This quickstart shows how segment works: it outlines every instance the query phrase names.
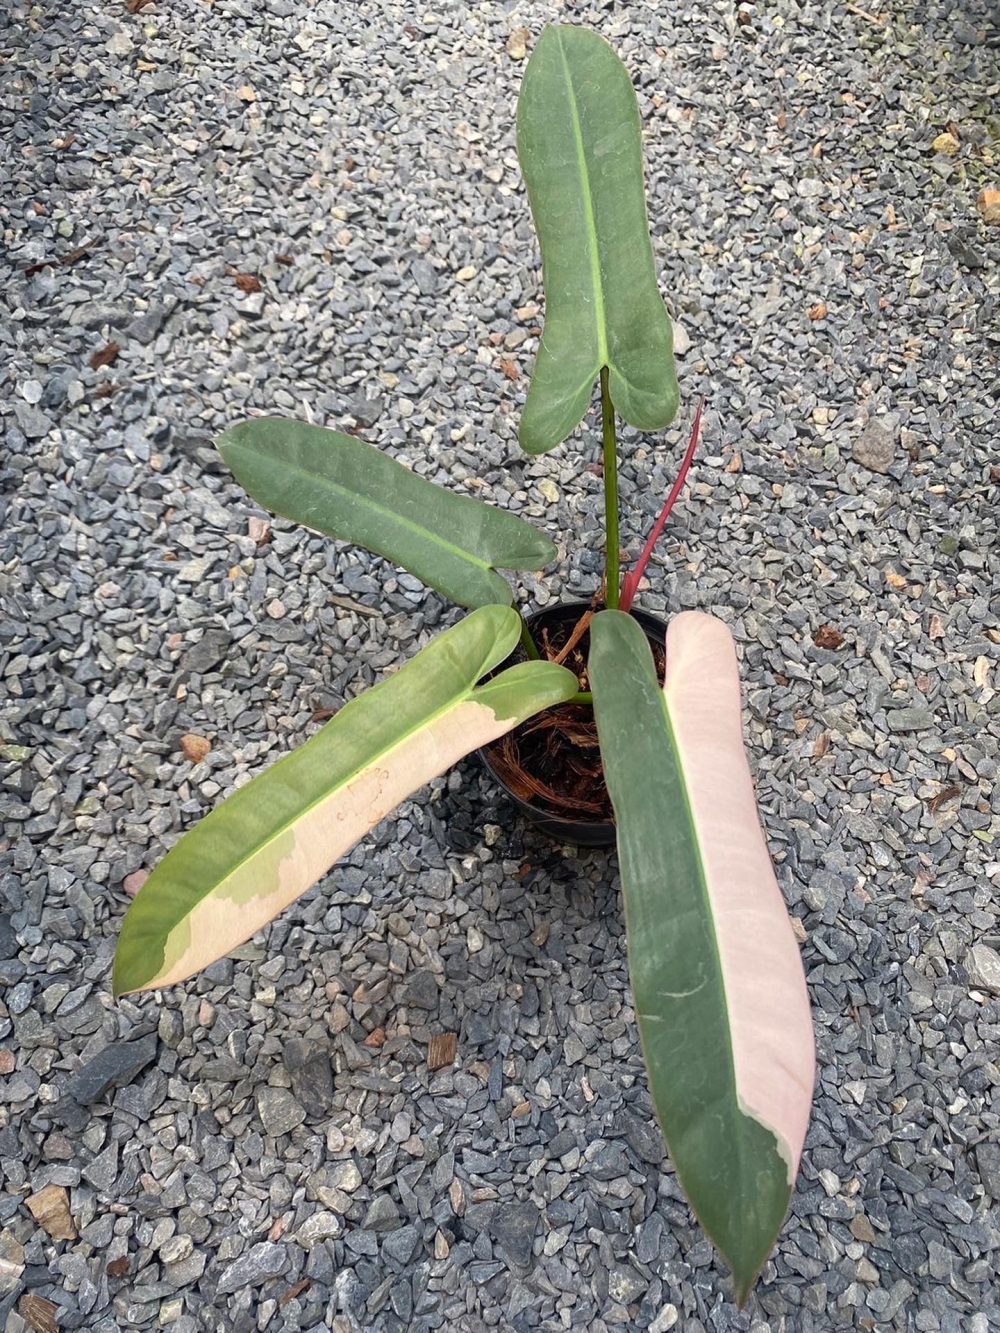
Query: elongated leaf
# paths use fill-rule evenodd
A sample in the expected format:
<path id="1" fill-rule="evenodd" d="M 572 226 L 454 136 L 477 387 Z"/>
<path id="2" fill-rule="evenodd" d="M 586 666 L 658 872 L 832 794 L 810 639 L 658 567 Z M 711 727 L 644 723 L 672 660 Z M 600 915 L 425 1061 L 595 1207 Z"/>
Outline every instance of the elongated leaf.
<path id="1" fill-rule="evenodd" d="M 536 661 L 511 667 L 477 688 L 476 682 L 502 662 L 518 641 L 519 618 L 512 609 L 494 605 L 476 611 L 432 642 L 396 674 L 346 705 L 315 737 L 234 794 L 178 842 L 143 885 L 124 920 L 114 964 L 114 994 L 170 985 L 185 979 L 245 941 L 303 893 L 402 800 L 471 751 L 504 734 L 526 718 L 571 696 L 578 687 L 575 675 L 552 663 Z"/>
<path id="2" fill-rule="evenodd" d="M 428 482 L 368 443 L 335 431 L 282 418 L 256 418 L 230 429 L 218 440 L 218 447 L 240 484 L 263 506 L 285 517 L 333 537 L 362 546 L 389 559 L 461 605 L 475 607 L 496 603 L 511 604 L 511 589 L 496 568 L 538 570 L 553 560 L 558 552 L 551 541 L 517 516 Z"/>
<path id="3" fill-rule="evenodd" d="M 651 1092 L 675 1168 L 696 1215 L 734 1270 L 740 1302 L 745 1299 L 779 1232 L 789 1201 L 807 1126 L 814 1076 L 814 1045 L 807 993 L 799 953 L 762 833 L 742 738 L 738 670 L 734 644 L 726 626 L 714 617 L 689 611 L 673 619 L 666 638 L 667 679 L 660 690 L 649 645 L 637 623 L 618 610 L 594 617 L 589 668 L 604 769 L 615 812 L 632 984 Z"/>
<path id="4" fill-rule="evenodd" d="M 608 366 L 610 397 L 626 422 L 642 430 L 662 429 L 673 419 L 678 401 L 671 323 L 658 290 L 645 206 L 639 111 L 629 74 L 610 46 L 598 35 L 581 27 L 551 26 L 544 31 L 529 62 L 520 92 L 517 120 L 518 151 L 542 252 L 546 308 L 545 327 L 518 436 L 524 450 L 535 455 L 552 449 L 576 428 L 588 407 L 600 368 Z"/>

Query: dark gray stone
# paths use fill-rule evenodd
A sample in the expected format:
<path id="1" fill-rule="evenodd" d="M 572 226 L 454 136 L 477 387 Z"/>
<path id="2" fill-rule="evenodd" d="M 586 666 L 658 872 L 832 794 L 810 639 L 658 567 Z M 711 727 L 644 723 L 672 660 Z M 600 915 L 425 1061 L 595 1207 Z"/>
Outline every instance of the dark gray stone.
<path id="1" fill-rule="evenodd" d="M 1000 1143 L 994 1142 L 983 1142 L 976 1146 L 975 1155 L 975 1160 L 984 1188 L 995 1204 L 1000 1203 Z"/>
<path id="2" fill-rule="evenodd" d="M 299 1038 L 291 1038 L 283 1044 L 282 1058 L 289 1073 L 294 1095 L 309 1117 L 322 1118 L 328 1114 L 333 1103 L 334 1085 L 331 1048 L 326 1044 Z"/>
<path id="3" fill-rule="evenodd" d="M 631 1112 L 622 1111 L 615 1117 L 614 1126 L 615 1133 L 622 1136 L 636 1155 L 641 1160 L 652 1166 L 659 1166 L 664 1162 L 665 1150 L 661 1134 L 653 1119 L 645 1120 Z"/>
<path id="4" fill-rule="evenodd" d="M 115 1042 L 98 1053 L 71 1077 L 67 1087 L 68 1094 L 80 1105 L 90 1105 L 104 1099 L 109 1091 L 132 1082 L 156 1057 L 158 1041 L 156 1034 L 151 1033 L 137 1040 Z"/>
<path id="5" fill-rule="evenodd" d="M 411 1224 L 407 1224 L 386 1236 L 382 1243 L 382 1254 L 401 1266 L 406 1266 L 412 1261 L 421 1245 L 421 1234 L 419 1228 Z"/>
<path id="6" fill-rule="evenodd" d="M 608 1181 L 626 1176 L 629 1168 L 625 1154 L 620 1144 L 614 1143 L 604 1143 L 592 1155 L 588 1153 L 587 1157 L 590 1172 L 596 1180 Z"/>
<path id="7" fill-rule="evenodd" d="M 385 1233 L 398 1229 L 401 1225 L 398 1209 L 390 1195 L 382 1194 L 375 1198 L 366 1212 L 363 1223 L 365 1228 L 377 1233 Z"/>
<path id="8" fill-rule="evenodd" d="M 540 1211 L 533 1202 L 501 1203 L 494 1211 L 490 1226 L 491 1233 L 511 1267 L 518 1270 L 528 1270 L 534 1262 L 533 1243 L 540 1219 Z"/>
<path id="9" fill-rule="evenodd" d="M 406 1001 L 408 1005 L 429 1011 L 433 1011 L 437 1009 L 439 1001 L 439 986 L 433 974 L 427 970 L 421 970 L 414 973 L 409 979 L 406 989 Z"/>
<path id="10" fill-rule="evenodd" d="M 180 663 L 182 670 L 192 673 L 202 674 L 218 666 L 226 657 L 232 646 L 232 639 L 228 630 L 209 628 L 204 632 L 199 640 L 184 652 Z"/>
<path id="11" fill-rule="evenodd" d="M 0 960 L 11 960 L 17 955 L 19 947 L 16 935 L 7 916 L 0 912 Z"/>

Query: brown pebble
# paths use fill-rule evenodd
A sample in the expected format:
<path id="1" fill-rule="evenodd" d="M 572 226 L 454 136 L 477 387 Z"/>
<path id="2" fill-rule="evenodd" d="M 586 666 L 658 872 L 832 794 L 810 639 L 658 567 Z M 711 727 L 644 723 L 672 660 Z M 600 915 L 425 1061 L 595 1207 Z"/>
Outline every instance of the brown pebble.
<path id="1" fill-rule="evenodd" d="M 199 763 L 206 758 L 212 749 L 211 742 L 204 737 L 189 732 L 181 737 L 181 748 L 185 756 L 193 763 Z"/>
<path id="2" fill-rule="evenodd" d="M 51 1184 L 26 1199 L 24 1203 L 36 1221 L 53 1240 L 76 1240 L 78 1234 L 70 1212 L 68 1191 L 63 1187 Z"/>
<path id="3" fill-rule="evenodd" d="M 457 1036 L 453 1033 L 446 1033 L 433 1035 L 429 1041 L 427 1060 L 428 1069 L 432 1071 L 451 1066 L 454 1062 L 457 1049 Z"/>
<path id="4" fill-rule="evenodd" d="M 143 868 L 133 872 L 124 878 L 122 886 L 127 895 L 134 897 L 137 894 L 149 877 L 151 872 L 147 869 Z"/>
<path id="5" fill-rule="evenodd" d="M 984 188 L 977 197 L 977 207 L 984 221 L 988 225 L 1000 226 L 1000 189 L 992 188 Z"/>

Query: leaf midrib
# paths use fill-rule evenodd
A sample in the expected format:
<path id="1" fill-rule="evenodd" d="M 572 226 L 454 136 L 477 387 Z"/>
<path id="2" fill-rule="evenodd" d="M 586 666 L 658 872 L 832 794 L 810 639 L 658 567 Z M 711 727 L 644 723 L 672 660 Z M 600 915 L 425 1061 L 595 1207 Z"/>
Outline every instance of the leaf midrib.
<path id="1" fill-rule="evenodd" d="M 595 296 L 595 315 L 597 323 L 598 347 L 601 365 L 608 365 L 608 355 L 604 291 L 598 246 L 598 235 L 589 170 L 587 163 L 578 105 L 570 69 L 561 36 L 557 34 L 559 51 L 564 73 L 580 173 L 587 220 L 589 227 L 589 252 L 592 280 Z"/>
<path id="2" fill-rule="evenodd" d="M 561 37 L 557 34 L 558 46 L 566 83 L 570 110 L 591 244 L 588 246 L 592 279 L 595 295 L 595 315 L 597 326 L 599 369 L 606 367 L 634 391 L 639 392 L 638 386 L 616 365 L 612 363 L 607 338 L 607 322 L 602 270 L 600 260 L 597 223 L 593 203 L 593 193 L 583 140 L 582 125 L 570 68 Z"/>

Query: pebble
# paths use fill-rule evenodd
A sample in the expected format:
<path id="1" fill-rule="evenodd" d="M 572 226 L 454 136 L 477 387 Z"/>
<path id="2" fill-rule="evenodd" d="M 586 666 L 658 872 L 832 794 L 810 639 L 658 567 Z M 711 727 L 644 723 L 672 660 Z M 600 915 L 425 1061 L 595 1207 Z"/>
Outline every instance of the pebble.
<path id="1" fill-rule="evenodd" d="M 499 1205 L 492 1216 L 491 1233 L 511 1266 L 514 1270 L 527 1270 L 533 1263 L 533 1241 L 540 1222 L 539 1208 L 532 1201 Z"/>
<path id="2" fill-rule="evenodd" d="M 324 1044 L 291 1037 L 283 1046 L 282 1057 L 290 1077 L 293 1095 L 308 1117 L 320 1118 L 328 1114 L 334 1102 L 334 1085 L 331 1048 Z"/>
<path id="3" fill-rule="evenodd" d="M 137 1040 L 114 1042 L 89 1059 L 71 1078 L 67 1086 L 69 1094 L 80 1105 L 89 1105 L 104 1100 L 111 1090 L 129 1084 L 155 1059 L 158 1042 L 155 1034 L 150 1034 Z"/>
<path id="4" fill-rule="evenodd" d="M 871 471 L 881 474 L 887 474 L 894 460 L 896 448 L 895 435 L 886 426 L 877 421 L 870 421 L 864 428 L 856 440 L 852 451 L 854 460 Z"/>
<path id="5" fill-rule="evenodd" d="M 286 1088 L 264 1086 L 259 1088 L 256 1095 L 258 1112 L 266 1133 L 274 1137 L 289 1133 L 306 1120 L 307 1111 Z"/>
<path id="6" fill-rule="evenodd" d="M 648 1333 L 666 1333 L 677 1325 L 679 1318 L 678 1308 L 673 1303 L 666 1303 L 648 1326 Z"/>
<path id="7" fill-rule="evenodd" d="M 968 951 L 965 958 L 965 966 L 971 984 L 996 994 L 1000 994 L 1000 953 L 986 944 L 976 943 Z"/>
<path id="8" fill-rule="evenodd" d="M 165 1264 L 163 1270 L 164 1281 L 174 1288 L 179 1288 L 191 1286 L 199 1282 L 207 1267 L 207 1256 L 204 1251 L 194 1250 L 190 1255 L 177 1261 Z"/>
<path id="9" fill-rule="evenodd" d="M 321 1211 L 313 1214 L 300 1226 L 295 1234 L 296 1241 L 308 1251 L 318 1244 L 336 1237 L 342 1233 L 344 1224 L 341 1218 L 329 1211 Z"/>
<path id="10" fill-rule="evenodd" d="M 629 1306 L 640 1300 L 646 1291 L 648 1283 L 629 1266 L 615 1265 L 610 1271 L 608 1277 L 608 1288 L 610 1297 L 620 1305 Z"/>
<path id="11" fill-rule="evenodd" d="M 334 1164 L 330 1171 L 331 1182 L 335 1188 L 349 1194 L 355 1192 L 363 1182 L 361 1174 L 354 1162 L 350 1161 Z"/>
<path id="12" fill-rule="evenodd" d="M 976 1163 L 985 1190 L 992 1198 L 995 1203 L 1000 1201 L 1000 1143 L 992 1142 L 983 1142 L 977 1146 L 975 1155 Z"/>
<path id="13" fill-rule="evenodd" d="M 175 1264 L 187 1258 L 193 1252 L 193 1241 L 189 1235 L 179 1234 L 167 1239 L 160 1247 L 159 1252 L 161 1260 L 167 1264 Z"/>
<path id="14" fill-rule="evenodd" d="M 11 925 L 8 917 L 0 913 L 0 959 L 5 960 L 14 959 L 18 954 L 19 946 L 16 934 Z"/>
<path id="15" fill-rule="evenodd" d="M 426 970 L 420 970 L 411 977 L 407 985 L 406 996 L 407 1004 L 428 1011 L 437 1010 L 439 998 L 439 989 L 438 984 L 433 974 Z"/>
<path id="16" fill-rule="evenodd" d="M 418 1227 L 413 1225 L 406 1225 L 388 1234 L 382 1243 L 382 1255 L 390 1259 L 399 1266 L 404 1268 L 412 1262 L 420 1246 L 420 1231 Z"/>
<path id="17" fill-rule="evenodd" d="M 381 1194 L 374 1199 L 364 1216 L 363 1225 L 366 1229 L 379 1233 L 389 1232 L 398 1228 L 401 1224 L 398 1209 L 390 1195 Z"/>
<path id="18" fill-rule="evenodd" d="M 0 1231 L 0 1296 L 18 1289 L 25 1266 L 25 1252 L 23 1244 L 8 1230 Z"/>
<path id="19" fill-rule="evenodd" d="M 886 723 L 890 732 L 917 732 L 931 729 L 934 725 L 934 716 L 929 709 L 917 706 L 889 711 L 886 715 Z"/>
<path id="20" fill-rule="evenodd" d="M 218 1292 L 223 1295 L 262 1284 L 285 1273 L 289 1265 L 288 1251 L 285 1246 L 266 1241 L 252 1245 L 247 1252 L 224 1269 L 218 1281 Z"/>

